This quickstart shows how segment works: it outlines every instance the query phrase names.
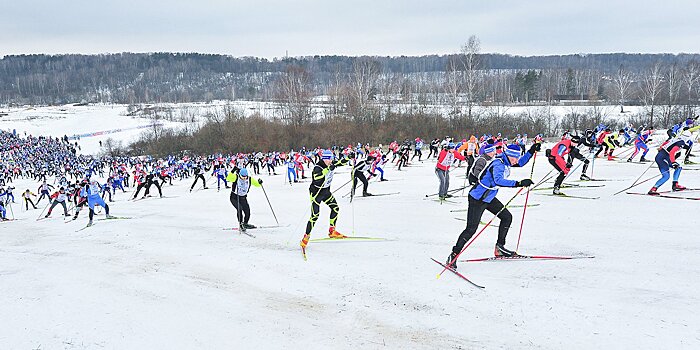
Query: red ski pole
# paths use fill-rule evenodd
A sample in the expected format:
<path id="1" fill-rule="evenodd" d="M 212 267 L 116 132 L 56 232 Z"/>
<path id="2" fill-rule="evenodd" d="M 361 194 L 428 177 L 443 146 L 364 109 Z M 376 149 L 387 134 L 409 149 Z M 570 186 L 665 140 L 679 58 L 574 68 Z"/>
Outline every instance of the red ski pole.
<path id="1" fill-rule="evenodd" d="M 519 232 L 518 239 L 516 247 L 516 254 L 519 247 L 519 245 L 521 238 L 526 211 L 529 198 L 529 194 L 531 190 L 529 187 L 526 196 L 525 203 L 523 209 L 523 213 L 521 221 L 521 224 Z M 534 174 L 534 169 L 536 158 L 537 153 L 535 152 L 533 156 L 533 160 L 530 178 L 532 178 Z"/>

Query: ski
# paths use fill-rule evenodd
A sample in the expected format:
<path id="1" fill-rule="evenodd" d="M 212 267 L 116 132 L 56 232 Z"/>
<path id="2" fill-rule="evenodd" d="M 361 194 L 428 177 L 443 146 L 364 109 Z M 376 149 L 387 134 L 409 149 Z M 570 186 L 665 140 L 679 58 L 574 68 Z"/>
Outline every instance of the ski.
<path id="1" fill-rule="evenodd" d="M 580 185 L 568 184 L 564 184 L 559 188 L 575 189 L 592 188 L 596 188 L 603 187 L 606 185 Z M 555 188 L 553 187 L 545 187 L 541 188 L 537 188 L 532 190 L 533 191 L 550 190 L 552 190 Z"/>
<path id="2" fill-rule="evenodd" d="M 700 197 L 689 197 L 673 196 L 660 193 L 656 195 L 650 195 L 646 193 L 626 192 L 626 194 L 637 195 L 641 195 L 651 197 L 669 198 L 674 199 L 696 200 L 700 200 Z M 675 193 L 681 192 L 679 191 L 677 192 L 672 192 Z"/>
<path id="3" fill-rule="evenodd" d="M 503 256 L 498 256 L 481 258 L 469 259 L 460 260 L 460 262 L 480 262 L 501 261 L 524 260 L 564 260 L 581 259 L 585 259 L 594 258 L 594 256 L 557 256 L 535 255 L 516 255 L 511 257 Z"/>
<path id="4" fill-rule="evenodd" d="M 393 192 L 391 193 L 383 193 L 373 194 L 369 196 L 359 196 L 355 198 L 369 198 L 373 197 L 384 196 L 391 195 L 400 194 L 400 192 Z"/>
<path id="5" fill-rule="evenodd" d="M 477 284 L 466 277 L 462 274 L 453 269 L 438 261 L 433 258 L 430 258 L 431 260 L 445 268 L 447 270 L 451 272 L 462 279 L 468 282 L 472 285 L 478 288 L 483 289 L 486 287 Z"/>
<path id="6" fill-rule="evenodd" d="M 106 218 L 108 217 L 102 218 L 98 218 L 97 220 L 101 221 L 108 220 L 112 220 L 129 219 L 133 219 L 133 217 L 128 217 L 112 216 L 114 217 Z"/>
<path id="7" fill-rule="evenodd" d="M 94 223 L 91 225 L 89 224 L 75 231 L 76 233 L 84 230 L 95 225 L 95 223 Z"/>
<path id="8" fill-rule="evenodd" d="M 624 181 L 624 179 L 591 179 L 589 180 L 573 180 L 573 182 L 602 182 L 619 181 Z"/>
<path id="9" fill-rule="evenodd" d="M 324 238 L 310 239 L 309 242 L 319 242 L 342 241 L 386 241 L 389 239 L 378 237 L 373 237 L 353 236 L 347 236 L 343 238 L 334 238 L 328 237 Z"/>
<path id="10" fill-rule="evenodd" d="M 596 200 L 600 198 L 601 197 L 594 197 L 578 196 L 563 194 L 553 194 L 549 193 L 551 194 L 539 194 L 549 196 L 566 198 L 579 199 L 583 199 Z"/>
<path id="11" fill-rule="evenodd" d="M 269 226 L 258 226 L 254 228 L 250 228 L 246 230 L 263 229 L 279 228 L 284 227 L 288 227 L 291 225 L 271 225 Z M 232 227 L 228 228 L 224 228 L 221 230 L 227 231 L 231 231 L 231 230 L 235 231 L 239 231 L 241 229 L 238 227 Z"/>

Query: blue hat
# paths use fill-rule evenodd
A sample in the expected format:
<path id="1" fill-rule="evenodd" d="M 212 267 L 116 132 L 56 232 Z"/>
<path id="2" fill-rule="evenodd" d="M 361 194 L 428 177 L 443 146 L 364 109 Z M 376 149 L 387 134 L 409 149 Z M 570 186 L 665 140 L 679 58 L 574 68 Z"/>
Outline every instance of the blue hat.
<path id="1" fill-rule="evenodd" d="M 324 160 L 329 160 L 333 159 L 334 156 L 332 151 L 328 150 L 323 150 L 321 158 Z"/>
<path id="2" fill-rule="evenodd" d="M 242 168 L 239 173 L 241 175 L 239 176 L 243 176 L 247 177 L 248 176 L 248 172 L 247 168 Z"/>
<path id="3" fill-rule="evenodd" d="M 506 149 L 505 147 L 504 153 L 509 157 L 513 157 L 518 158 L 521 156 L 521 150 L 519 146 L 518 145 L 510 144 L 512 145 L 508 145 Z"/>
<path id="4" fill-rule="evenodd" d="M 455 148 L 456 144 L 455 146 L 455 143 L 451 142 L 447 145 L 448 150 L 449 149 Z"/>
<path id="5" fill-rule="evenodd" d="M 484 153 L 488 153 L 495 152 L 496 147 L 495 144 L 485 144 L 487 145 L 483 147 L 483 151 Z"/>

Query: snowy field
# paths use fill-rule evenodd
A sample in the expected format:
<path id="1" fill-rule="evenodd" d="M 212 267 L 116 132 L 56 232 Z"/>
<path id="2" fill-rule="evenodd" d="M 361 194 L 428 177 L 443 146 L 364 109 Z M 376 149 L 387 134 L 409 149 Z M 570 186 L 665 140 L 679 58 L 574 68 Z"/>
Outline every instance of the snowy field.
<path id="1" fill-rule="evenodd" d="M 302 259 L 298 246 L 309 214 L 308 183 L 288 185 L 281 176 L 260 176 L 282 227 L 249 231 L 255 238 L 222 229 L 237 224 L 227 189 L 217 193 L 212 178 L 208 178 L 210 189 L 188 193 L 191 179 L 164 186 L 164 197 L 128 202 L 128 193 L 118 193 L 110 213 L 134 219 L 97 221 L 95 226 L 78 232 L 87 222 L 85 209 L 78 220 L 64 224 L 57 209 L 49 220 L 35 221 L 41 210 L 25 211 L 19 204 L 21 191 L 29 187 L 34 192 L 39 184 L 17 179 L 13 215 L 20 220 L 0 224 L 0 349 L 550 349 L 700 349 L 699 280 L 700 264 L 699 201 L 612 194 L 632 183 L 647 166 L 596 159 L 592 177 L 614 181 L 585 183 L 602 187 L 563 190 L 570 195 L 601 196 L 596 200 L 561 198 L 542 195 L 548 191 L 532 191 L 525 219 L 519 253 L 533 255 L 592 255 L 596 258 L 561 261 L 505 261 L 459 264 L 459 271 L 486 288 L 479 290 L 448 272 L 436 279 L 442 268 L 428 259 L 445 260 L 464 225 L 466 197 L 442 204 L 424 197 L 438 190 L 433 161 L 415 162 L 403 171 L 387 166 L 387 182 L 370 182 L 370 193 L 400 193 L 352 201 L 344 197 L 346 187 L 336 193 L 341 209 L 337 230 L 348 235 L 383 237 L 388 241 L 370 242 L 341 241 L 309 243 L 307 262 Z M 254 187 L 249 195 L 254 225 L 276 225 L 261 189 Z M 497 229 L 489 227 L 461 258 L 491 257 Z M 19 132 L 61 132 L 84 125 L 53 118 L 48 124 L 13 124 Z M 680 182 L 690 188 L 700 188 L 700 166 L 686 166 Z M 514 218 L 506 246 L 515 249 L 523 208 L 511 208 Z M 328 208 L 324 206 L 311 238 L 324 238 L 328 227 Z M 540 179 L 551 169 L 542 152 L 536 158 L 534 180 Z M 94 121 L 97 130 L 112 129 L 116 119 L 130 121 L 115 111 L 108 120 Z M 349 168 L 340 168 L 331 188 L 336 189 L 349 179 Z M 452 189 L 463 185 L 464 167 L 452 171 Z M 521 179 L 529 176 L 530 167 L 513 169 L 511 179 Z M 517 190 L 503 189 L 498 196 L 505 203 Z M 652 186 L 650 181 L 633 190 L 644 193 Z M 682 195 L 696 198 L 700 191 L 690 191 Z M 526 196 L 520 195 L 513 204 L 523 204 Z M 643 179 L 659 173 L 651 168 Z"/>
<path id="2" fill-rule="evenodd" d="M 99 141 L 103 142 L 110 138 L 123 142 L 124 146 L 136 140 L 144 130 L 135 128 L 151 126 L 153 122 L 141 113 L 128 117 L 128 106 L 116 104 L 93 104 L 85 106 L 65 105 L 61 106 L 23 107 L 0 108 L 0 112 L 9 114 L 0 118 L 0 129 L 11 131 L 15 128 L 20 135 L 28 134 L 61 137 L 122 129 L 124 130 L 116 133 L 108 133 L 81 138 L 80 145 L 83 153 L 97 153 L 101 151 Z M 257 114 L 270 118 L 284 116 L 283 109 L 279 104 L 271 102 L 241 101 L 215 101 L 211 103 L 195 103 L 143 105 L 145 107 L 159 107 L 169 110 L 177 121 L 159 120 L 166 128 L 181 128 L 185 126 L 201 125 L 205 120 L 204 115 L 208 113 L 221 113 L 229 107 L 246 116 Z M 591 107 L 581 106 L 512 106 L 508 107 L 475 107 L 475 112 L 486 115 L 499 114 L 519 115 L 523 113 L 550 114 L 554 117 L 560 118 L 570 113 L 591 113 Z M 642 106 L 626 106 L 624 114 L 619 113 L 619 106 L 598 106 L 598 112 L 612 119 L 626 118 L 644 110 Z M 438 113 L 447 113 L 447 107 L 443 105 L 428 105 L 425 109 Z M 326 106 L 317 102 L 312 109 L 316 115 L 322 115 Z M 410 105 L 397 104 L 392 107 L 397 111 L 411 109 Z M 194 119 L 195 123 L 185 121 L 185 119 Z M 168 112 L 160 112 L 161 117 Z"/>

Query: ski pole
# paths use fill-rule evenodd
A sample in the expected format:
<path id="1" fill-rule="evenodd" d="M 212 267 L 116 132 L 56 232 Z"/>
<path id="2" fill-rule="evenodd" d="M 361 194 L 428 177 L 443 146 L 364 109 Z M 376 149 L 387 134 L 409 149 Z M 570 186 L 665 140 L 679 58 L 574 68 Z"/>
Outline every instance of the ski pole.
<path id="1" fill-rule="evenodd" d="M 449 266 L 458 259 L 461 254 L 474 242 L 476 238 L 488 228 L 495 218 L 508 207 L 508 206 L 522 191 L 525 187 L 521 187 L 516 193 L 513 197 L 511 197 L 508 201 L 491 219 L 477 234 L 473 236 L 463 249 L 450 261 L 446 264 L 442 271 L 437 275 L 437 279 L 443 274 L 446 269 L 447 271 L 447 266 Z"/>
<path id="2" fill-rule="evenodd" d="M 626 188 L 613 194 L 613 196 L 626 191 L 632 188 L 649 181 L 663 175 L 665 173 L 667 173 L 671 170 L 669 169 L 657 175 L 653 176 L 649 178 Z"/>
<path id="3" fill-rule="evenodd" d="M 48 208 L 51 203 L 50 201 L 45 207 L 37 218 L 38 221 L 42 216 L 43 215 L 45 210 Z"/>
<path id="4" fill-rule="evenodd" d="M 449 193 L 452 193 L 460 191 L 469 186 L 464 186 L 466 187 L 461 187 L 454 189 L 446 191 Z M 434 194 L 425 195 L 425 197 L 429 197 L 434 196 L 440 194 L 438 193 L 432 193 Z"/>
<path id="5" fill-rule="evenodd" d="M 264 186 L 261 183 L 261 187 L 265 196 L 272 213 L 274 218 L 275 218 L 277 224 L 279 227 L 279 223 L 273 208 L 266 193 Z"/>
<path id="6" fill-rule="evenodd" d="M 528 189 L 526 195 L 525 203 L 523 209 L 523 213 L 521 221 L 521 224 L 518 237 L 516 248 L 516 252 L 517 252 L 521 238 L 526 211 L 529 198 L 529 194 L 531 190 L 528 186 Z M 536 158 L 537 152 L 535 152 L 533 156 L 533 161 L 530 176 L 530 178 L 532 178 L 534 174 L 534 169 Z"/>
<path id="7" fill-rule="evenodd" d="M 613 195 L 613 196 L 625 191 L 630 188 L 634 187 L 644 174 L 656 163 L 651 161 L 649 165 L 642 174 L 633 182 L 632 186 L 629 187 L 625 189 L 614 194 Z"/>

